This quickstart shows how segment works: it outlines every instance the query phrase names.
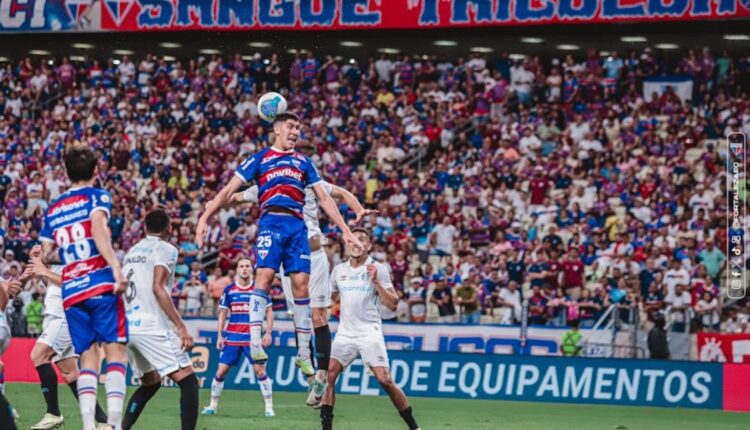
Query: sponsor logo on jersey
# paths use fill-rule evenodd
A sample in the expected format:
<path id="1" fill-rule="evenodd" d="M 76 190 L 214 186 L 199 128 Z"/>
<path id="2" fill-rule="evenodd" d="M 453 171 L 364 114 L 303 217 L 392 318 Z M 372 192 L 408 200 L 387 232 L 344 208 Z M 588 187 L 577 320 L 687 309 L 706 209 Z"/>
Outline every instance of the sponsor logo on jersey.
<path id="1" fill-rule="evenodd" d="M 63 199 L 50 210 L 47 217 L 52 217 L 60 213 L 70 211 L 79 208 L 83 206 L 88 202 L 88 198 L 85 196 L 76 196 Z"/>
<path id="2" fill-rule="evenodd" d="M 298 181 L 302 181 L 303 177 L 302 173 L 296 170 L 289 168 L 284 168 L 273 172 L 266 176 L 266 181 L 270 181 L 276 178 L 281 177 L 290 177 Z"/>
<path id="3" fill-rule="evenodd" d="M 249 303 L 233 303 L 231 307 L 231 311 L 234 313 L 235 312 L 248 312 L 250 311 L 250 307 Z"/>

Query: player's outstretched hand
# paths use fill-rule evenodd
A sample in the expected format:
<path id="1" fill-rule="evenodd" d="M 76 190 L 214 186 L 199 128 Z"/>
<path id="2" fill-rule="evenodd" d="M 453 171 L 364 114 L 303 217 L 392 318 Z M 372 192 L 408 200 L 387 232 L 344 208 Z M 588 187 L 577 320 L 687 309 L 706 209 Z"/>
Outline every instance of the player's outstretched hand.
<path id="1" fill-rule="evenodd" d="M 22 290 L 22 283 L 17 280 L 11 280 L 9 281 L 4 281 L 0 283 L 0 288 L 5 289 L 7 293 L 10 298 L 15 298 Z"/>
<path id="2" fill-rule="evenodd" d="M 41 261 L 42 253 L 42 247 L 39 245 L 35 245 L 30 251 L 29 255 L 32 260 L 35 259 L 40 259 Z"/>
<path id="3" fill-rule="evenodd" d="M 367 215 L 374 214 L 378 214 L 379 210 L 368 209 L 364 209 L 361 211 L 356 213 L 356 216 L 355 223 L 358 223 L 364 219 Z"/>
<path id="4" fill-rule="evenodd" d="M 179 329 L 179 335 L 181 340 L 181 344 L 183 351 L 188 352 L 192 350 L 194 346 L 194 339 L 189 333 L 186 327 L 184 326 Z"/>
<path id="5" fill-rule="evenodd" d="M 270 346 L 272 341 L 272 337 L 271 333 L 267 332 L 266 332 L 263 337 L 262 340 L 262 345 L 265 349 L 266 348 Z"/>
<path id="6" fill-rule="evenodd" d="M 217 339 L 216 347 L 218 351 L 223 351 L 225 344 L 225 340 L 221 334 L 220 333 Z"/>
<path id="7" fill-rule="evenodd" d="M 32 278 L 35 274 L 33 264 L 27 264 L 24 269 L 24 270 L 18 278 L 18 281 L 23 282 L 27 280 Z"/>
<path id="8" fill-rule="evenodd" d="M 207 231 L 207 223 L 201 219 L 197 223 L 195 242 L 199 248 L 202 248 L 204 244 L 204 239 L 206 235 Z"/>
<path id="9" fill-rule="evenodd" d="M 377 273 L 377 267 L 373 264 L 368 264 L 366 268 L 369 276 L 369 279 L 372 280 L 376 279 Z"/>

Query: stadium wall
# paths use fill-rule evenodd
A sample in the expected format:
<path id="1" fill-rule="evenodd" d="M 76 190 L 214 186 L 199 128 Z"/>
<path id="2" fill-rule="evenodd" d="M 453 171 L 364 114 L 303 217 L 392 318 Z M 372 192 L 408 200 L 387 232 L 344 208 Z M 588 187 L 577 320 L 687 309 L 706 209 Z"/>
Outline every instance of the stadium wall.
<path id="1" fill-rule="evenodd" d="M 455 28 L 485 26 L 505 26 L 586 23 L 607 23 L 721 20 L 750 17 L 750 3 L 746 0 L 597 0 L 422 0 L 384 1 L 360 0 L 301 0 L 293 2 L 278 2 L 269 0 L 3 0 L 0 9 L 0 31 L 44 32 L 65 30 L 76 31 L 256 30 L 310 30 Z"/>
<path id="2" fill-rule="evenodd" d="M 704 362 L 604 359 L 459 353 L 449 352 L 390 351 L 393 379 L 409 396 L 547 402 L 716 409 L 750 412 L 750 393 L 745 388 L 750 385 L 750 365 Z M 288 347 L 269 348 L 268 371 L 274 381 L 274 390 L 305 392 L 306 382 L 294 364 L 296 349 Z M 34 339 L 15 338 L 4 356 L 7 382 L 38 382 L 34 366 L 28 358 Z M 360 360 L 356 360 L 340 378 L 337 390 L 342 393 L 365 395 L 383 395 L 376 382 L 368 373 Z M 194 368 L 203 388 L 210 388 L 211 379 L 218 364 L 219 354 L 211 344 L 198 344 L 191 353 Z M 253 368 L 246 359 L 225 378 L 225 388 L 245 390 L 257 390 Z M 128 371 L 128 382 L 133 385 L 139 383 Z M 166 386 L 174 385 L 170 380 L 164 380 Z"/>

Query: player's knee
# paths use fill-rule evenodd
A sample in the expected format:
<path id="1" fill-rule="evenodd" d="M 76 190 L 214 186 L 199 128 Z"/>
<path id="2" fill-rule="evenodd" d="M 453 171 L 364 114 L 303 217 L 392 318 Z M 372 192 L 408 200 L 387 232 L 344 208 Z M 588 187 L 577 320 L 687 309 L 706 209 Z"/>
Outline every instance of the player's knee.
<path id="1" fill-rule="evenodd" d="M 0 374 L 3 373 L 4 373 L 4 367 L 5 367 L 3 362 L 1 360 L 0 362 Z"/>
<path id="2" fill-rule="evenodd" d="M 325 312 L 320 312 L 325 310 L 324 309 L 318 308 L 313 308 L 312 315 L 312 322 L 314 327 L 321 327 L 327 324 L 327 320 L 326 317 Z"/>
<path id="3" fill-rule="evenodd" d="M 66 384 L 70 384 L 78 379 L 79 373 L 77 369 L 72 370 L 68 370 L 60 369 L 61 374 Z"/>
<path id="4" fill-rule="evenodd" d="M 393 387 L 394 385 L 393 379 L 391 378 L 390 374 L 386 373 L 381 373 L 376 375 L 377 380 L 379 384 L 385 390 L 387 390 Z"/>
<path id="5" fill-rule="evenodd" d="M 31 352 L 30 354 L 30 358 L 34 365 L 36 367 L 46 362 L 46 355 L 42 349 L 35 347 L 34 347 Z"/>
<path id="6" fill-rule="evenodd" d="M 141 385 L 146 386 L 151 386 L 155 385 L 160 384 L 161 381 L 159 376 L 157 372 L 149 372 L 144 375 L 141 379 Z"/>

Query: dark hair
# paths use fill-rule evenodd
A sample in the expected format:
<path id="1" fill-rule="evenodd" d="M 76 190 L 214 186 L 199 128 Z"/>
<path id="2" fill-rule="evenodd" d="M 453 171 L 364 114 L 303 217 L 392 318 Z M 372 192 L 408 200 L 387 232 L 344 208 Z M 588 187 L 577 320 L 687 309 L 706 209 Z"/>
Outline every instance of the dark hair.
<path id="1" fill-rule="evenodd" d="M 147 214 L 145 218 L 145 222 L 146 228 L 149 233 L 160 234 L 164 232 L 168 228 L 170 224 L 170 218 L 166 210 L 160 207 L 155 209 L 154 209 Z"/>
<path id="2" fill-rule="evenodd" d="M 283 112 L 285 113 L 278 114 L 274 119 L 273 124 L 276 124 L 278 122 L 284 122 L 288 120 L 293 120 L 299 122 L 300 120 L 299 116 L 296 114 L 292 112 Z"/>
<path id="3" fill-rule="evenodd" d="M 369 230 L 366 229 L 362 227 L 355 227 L 351 229 L 352 234 L 356 233 L 358 232 L 363 234 L 367 237 L 370 242 L 372 241 L 372 236 Z"/>
<path id="4" fill-rule="evenodd" d="M 94 175 L 95 168 L 97 163 L 96 155 L 94 154 L 93 150 L 88 147 L 81 147 L 83 146 L 69 149 L 65 152 L 64 161 L 68 178 L 73 182 L 89 181 Z"/>

